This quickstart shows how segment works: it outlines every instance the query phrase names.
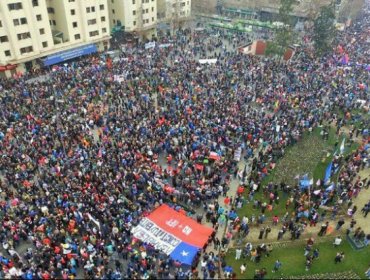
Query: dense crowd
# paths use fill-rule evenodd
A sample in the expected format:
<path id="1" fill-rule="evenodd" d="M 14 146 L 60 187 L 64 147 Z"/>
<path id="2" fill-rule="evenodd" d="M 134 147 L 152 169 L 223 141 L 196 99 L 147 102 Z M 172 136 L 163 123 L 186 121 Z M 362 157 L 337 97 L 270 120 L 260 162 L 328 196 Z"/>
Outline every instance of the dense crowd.
<path id="1" fill-rule="evenodd" d="M 300 48 L 292 61 L 283 64 L 278 60 L 244 55 L 226 48 L 224 44 L 235 45 L 242 43 L 245 35 L 235 35 L 235 40 L 229 38 L 226 33 L 209 31 L 199 34 L 189 29 L 176 35 L 171 41 L 163 37 L 159 43 L 171 43 L 165 47 L 145 50 L 141 45 L 121 54 L 110 66 L 103 56 L 91 56 L 57 67 L 47 73 L 47 80 L 1 80 L 0 143 L 0 167 L 1 173 L 0 214 L 2 222 L 0 229 L 0 240 L 5 253 L 0 254 L 0 278 L 19 276 L 24 279 L 49 278 L 72 279 L 76 277 L 116 279 L 123 278 L 137 279 L 158 277 L 184 279 L 197 275 L 196 266 L 187 268 L 163 255 L 151 246 L 133 238 L 129 230 L 161 203 L 167 203 L 178 209 L 183 205 L 203 206 L 208 220 L 217 228 L 231 219 L 238 220 L 243 230 L 243 217 L 237 217 L 235 206 L 228 209 L 213 202 L 224 194 L 225 204 L 237 205 L 246 192 L 250 198 L 261 189 L 261 181 L 273 168 L 278 158 L 283 155 L 286 147 L 298 141 L 303 133 L 330 121 L 335 110 L 349 111 L 359 107 L 358 99 L 368 101 L 367 89 L 359 85 L 368 79 L 368 71 L 360 67 L 344 68 L 338 54 L 316 59 L 310 48 Z M 367 166 L 368 151 L 363 146 L 347 160 L 346 168 L 340 174 L 340 195 L 345 202 L 354 194 L 360 183 L 352 183 L 358 170 Z M 356 23 L 337 38 L 353 61 L 367 62 L 362 50 L 368 47 L 365 28 L 356 33 L 350 32 L 360 26 Z M 251 174 L 241 174 L 247 180 L 235 199 L 227 192 L 232 175 L 238 172 L 233 156 L 239 148 L 246 157 L 257 155 L 253 161 Z M 199 258 L 205 278 L 214 277 L 219 261 L 226 265 L 217 254 L 207 254 Z M 306 210 L 300 201 L 304 198 L 297 188 L 287 190 L 296 205 L 297 212 Z M 269 185 L 267 189 L 271 204 L 278 203 L 277 187 L 286 188 L 282 186 Z M 217 57 L 217 64 L 205 65 L 197 63 L 197 57 Z M 358 132 L 367 141 L 366 122 Z M 319 205 L 327 193 L 323 192 L 312 202 Z M 345 124 L 346 119 L 337 119 L 335 123 Z M 370 25 L 366 17 L 361 24 Z"/>

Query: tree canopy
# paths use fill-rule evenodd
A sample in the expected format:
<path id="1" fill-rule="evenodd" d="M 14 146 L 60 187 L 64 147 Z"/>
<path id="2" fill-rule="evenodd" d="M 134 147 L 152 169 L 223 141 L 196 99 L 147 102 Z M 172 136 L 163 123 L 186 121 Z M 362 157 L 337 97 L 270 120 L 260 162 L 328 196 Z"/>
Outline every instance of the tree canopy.
<path id="1" fill-rule="evenodd" d="M 333 4 L 328 6 L 325 6 L 321 8 L 319 15 L 315 20 L 314 23 L 313 37 L 315 49 L 318 55 L 322 55 L 326 53 L 332 49 L 331 45 L 335 36 L 335 13 Z"/>

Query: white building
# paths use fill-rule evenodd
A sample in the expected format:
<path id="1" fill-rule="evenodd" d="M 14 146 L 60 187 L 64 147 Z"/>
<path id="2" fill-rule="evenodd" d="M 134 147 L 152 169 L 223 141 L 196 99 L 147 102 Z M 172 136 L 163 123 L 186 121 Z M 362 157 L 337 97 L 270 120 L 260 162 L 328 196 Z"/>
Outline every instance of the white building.
<path id="1" fill-rule="evenodd" d="M 40 67 L 40 61 L 44 61 L 48 65 L 79 56 L 91 52 L 108 48 L 110 34 L 108 4 L 108 0 L 0 0 L 0 76 L 10 76 L 17 72 L 23 72 L 33 67 L 37 68 Z M 61 52 L 59 57 L 54 54 Z"/>
<path id="2" fill-rule="evenodd" d="M 152 39 L 153 36 L 156 36 L 157 14 L 157 0 L 108 0 L 109 8 L 110 21 L 110 25 L 111 29 L 117 26 L 124 26 L 126 32 L 133 32 L 137 34 L 142 39 Z"/>

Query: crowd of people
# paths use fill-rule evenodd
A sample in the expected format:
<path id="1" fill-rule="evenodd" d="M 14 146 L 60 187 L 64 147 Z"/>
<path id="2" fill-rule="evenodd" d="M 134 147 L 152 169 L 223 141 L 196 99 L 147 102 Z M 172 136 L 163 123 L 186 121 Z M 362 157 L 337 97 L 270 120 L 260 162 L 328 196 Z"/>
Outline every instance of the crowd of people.
<path id="1" fill-rule="evenodd" d="M 358 100 L 368 100 L 367 89 L 361 86 L 369 76 L 367 70 L 354 66 L 348 70 L 339 63 L 339 53 L 317 59 L 310 48 L 299 48 L 294 59 L 288 63 L 282 63 L 278 60 L 244 55 L 225 47 L 225 40 L 230 40 L 225 32 L 207 31 L 200 34 L 187 29 L 172 38 L 161 38 L 154 49 L 146 50 L 142 46 L 132 47 L 131 52 L 123 52 L 118 59 L 108 64 L 104 55 L 92 55 L 45 72 L 47 79 L 27 82 L 24 78 L 1 80 L 0 96 L 2 109 L 0 113 L 0 214 L 1 218 L 0 239 L 3 249 L 0 255 L 0 278 L 19 277 L 26 279 L 74 278 L 143 279 L 158 277 L 183 279 L 198 275 L 197 264 L 188 268 L 162 254 L 152 246 L 134 238 L 130 231 L 141 219 L 163 202 L 177 209 L 203 205 L 206 217 L 216 229 L 231 219 L 236 222 L 231 226 L 246 230 L 242 218 L 237 216 L 235 207 L 245 194 L 251 197 L 262 188 L 261 181 L 274 167 L 277 160 L 288 146 L 297 142 L 305 131 L 309 131 L 330 120 L 333 112 L 339 109 L 346 112 L 359 107 Z M 339 34 L 338 40 L 354 62 L 367 63 L 366 58 L 357 46 L 363 49 L 369 46 L 366 37 L 368 22 L 367 18 Z M 368 165 L 368 152 L 363 146 L 347 160 L 346 168 L 340 174 L 340 191 L 343 201 L 349 200 L 360 186 L 360 182 L 352 183 L 358 170 Z M 240 148 L 243 155 L 257 155 L 253 161 L 251 171 L 243 187 L 235 199 L 228 192 L 228 186 L 237 167 L 233 157 Z M 215 277 L 219 261 L 226 267 L 225 259 L 215 254 L 198 257 L 205 278 Z M 304 196 L 296 188 L 286 191 L 293 197 L 298 218 L 300 211 L 306 210 L 302 203 Z M 277 186 L 269 185 L 267 189 L 271 204 L 278 203 Z M 204 56 L 217 58 L 217 64 L 201 65 L 196 60 Z M 245 35 L 239 33 L 229 45 L 242 42 Z M 313 202 L 319 205 L 327 194 L 322 191 Z M 229 208 L 213 202 L 223 195 Z M 367 140 L 365 122 L 359 132 Z M 361 23 L 363 32 L 352 33 Z M 167 44 L 162 49 L 160 43 Z M 336 120 L 345 123 L 346 119 Z"/>

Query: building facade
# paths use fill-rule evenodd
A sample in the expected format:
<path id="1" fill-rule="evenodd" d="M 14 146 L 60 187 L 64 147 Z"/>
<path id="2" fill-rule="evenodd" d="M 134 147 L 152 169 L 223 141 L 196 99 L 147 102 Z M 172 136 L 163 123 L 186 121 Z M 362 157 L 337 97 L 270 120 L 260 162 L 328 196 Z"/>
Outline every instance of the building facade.
<path id="1" fill-rule="evenodd" d="M 246 18 L 251 16 L 254 12 L 258 13 L 258 17 L 264 20 L 274 20 L 279 11 L 280 1 L 278 0 L 270 1 L 272 0 L 192 0 L 193 11 L 200 13 L 220 14 L 221 13 L 226 16 Z M 365 0 L 297 0 L 297 2 L 294 6 L 292 15 L 299 19 L 303 20 L 313 18 L 317 15 L 321 7 L 329 5 L 332 3 L 335 4 L 337 17 L 340 18 L 342 14 L 346 12 L 351 13 L 350 17 L 355 17 L 357 10 L 361 10 Z"/>
<path id="2" fill-rule="evenodd" d="M 157 0 L 158 14 L 158 20 L 164 21 L 177 20 L 186 20 L 190 18 L 191 16 L 191 0 Z"/>
<path id="3" fill-rule="evenodd" d="M 138 35 L 140 39 L 146 40 L 150 40 L 156 36 L 157 14 L 157 0 L 108 0 L 110 21 L 110 25 L 111 29 L 117 26 L 123 26 L 126 33 L 127 32 L 134 33 Z"/>
<path id="4" fill-rule="evenodd" d="M 108 0 L 0 0 L 0 76 L 10 76 L 18 72 L 22 73 L 32 68 L 38 68 L 43 66 L 42 60 L 54 54 L 80 48 L 90 44 L 94 44 L 97 50 L 102 50 L 107 49 L 109 45 L 110 33 L 108 4 Z M 65 55 L 66 58 L 75 56 Z M 54 61 L 62 62 L 59 60 Z"/>
<path id="5" fill-rule="evenodd" d="M 173 31 L 183 27 L 183 24 L 187 21 L 191 19 L 191 0 L 157 0 L 158 22 L 158 29 L 162 30 Z"/>

